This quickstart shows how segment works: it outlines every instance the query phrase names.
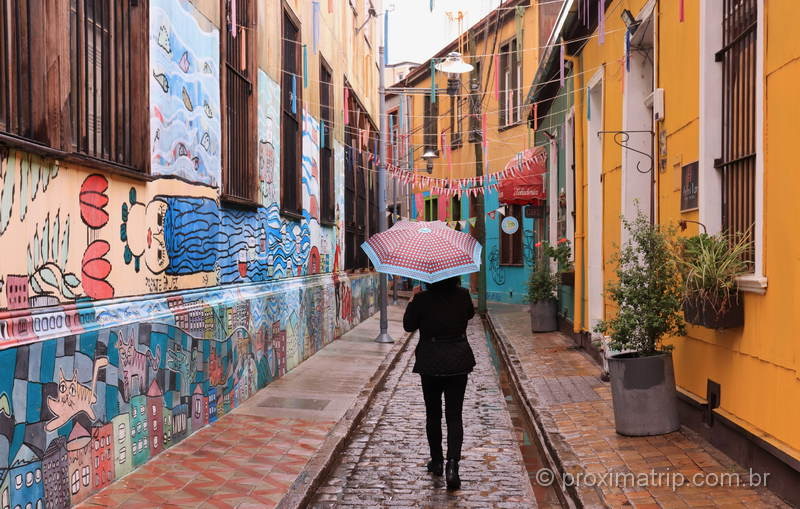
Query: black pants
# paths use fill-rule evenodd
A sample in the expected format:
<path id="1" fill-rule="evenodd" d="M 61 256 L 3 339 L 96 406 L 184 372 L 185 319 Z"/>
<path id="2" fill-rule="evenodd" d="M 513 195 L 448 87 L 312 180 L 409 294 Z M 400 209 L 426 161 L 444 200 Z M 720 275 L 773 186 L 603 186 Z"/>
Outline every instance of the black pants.
<path id="1" fill-rule="evenodd" d="M 437 376 L 421 375 L 421 379 L 426 411 L 426 430 L 430 451 L 431 459 L 440 461 L 444 459 L 442 448 L 442 430 L 441 426 L 442 408 L 442 394 L 444 394 L 447 431 L 447 459 L 460 460 L 463 438 L 462 410 L 468 374 L 450 376 Z"/>

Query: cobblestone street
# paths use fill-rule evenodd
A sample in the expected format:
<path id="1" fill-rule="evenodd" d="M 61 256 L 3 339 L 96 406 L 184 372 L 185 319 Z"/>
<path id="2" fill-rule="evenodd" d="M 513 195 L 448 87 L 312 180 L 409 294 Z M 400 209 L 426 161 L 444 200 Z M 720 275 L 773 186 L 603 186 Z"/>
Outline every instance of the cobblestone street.
<path id="1" fill-rule="evenodd" d="M 451 494 L 446 491 L 443 478 L 434 477 L 425 470 L 428 454 L 425 432 L 425 412 L 418 374 L 412 374 L 414 338 L 390 373 L 383 388 L 376 396 L 365 418 L 343 450 L 329 477 L 317 491 L 311 507 L 355 506 L 426 507 L 537 507 L 502 392 L 493 367 L 480 320 L 476 318 L 470 324 L 468 335 L 478 364 L 469 379 L 464 406 L 465 437 L 461 467 L 462 489 Z"/>

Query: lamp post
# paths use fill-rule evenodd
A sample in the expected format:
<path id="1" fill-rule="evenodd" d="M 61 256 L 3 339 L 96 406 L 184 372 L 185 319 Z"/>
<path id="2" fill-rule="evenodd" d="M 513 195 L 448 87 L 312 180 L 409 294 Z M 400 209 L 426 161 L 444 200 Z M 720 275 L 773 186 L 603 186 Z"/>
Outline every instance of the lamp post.
<path id="1" fill-rule="evenodd" d="M 379 142 L 378 192 L 378 204 L 379 208 L 378 227 L 380 233 L 386 231 L 388 224 L 387 220 L 386 185 L 386 149 L 387 139 L 386 95 L 384 74 L 385 70 L 385 58 L 384 58 L 387 33 L 384 29 L 382 44 L 379 48 L 379 93 L 380 97 L 379 114 L 380 133 Z M 387 287 L 387 278 L 385 274 L 379 274 L 379 297 L 380 319 L 380 331 L 375 341 L 379 343 L 394 343 L 388 332 Z"/>

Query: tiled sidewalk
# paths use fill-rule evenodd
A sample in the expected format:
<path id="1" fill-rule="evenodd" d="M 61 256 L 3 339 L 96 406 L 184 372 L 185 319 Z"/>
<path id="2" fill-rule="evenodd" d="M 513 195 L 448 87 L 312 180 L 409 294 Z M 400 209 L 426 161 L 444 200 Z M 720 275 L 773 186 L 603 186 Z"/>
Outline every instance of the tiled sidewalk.
<path id="1" fill-rule="evenodd" d="M 394 345 L 373 343 L 379 326 L 376 315 L 329 345 L 286 375 L 272 383 L 238 408 L 164 452 L 127 476 L 87 500 L 80 506 L 89 509 L 98 507 L 133 508 L 273 508 L 290 493 L 297 499 L 296 488 L 298 477 L 305 479 L 314 474 L 311 461 L 331 453 L 331 444 L 342 424 L 354 414 L 354 408 L 363 404 L 364 392 L 378 371 L 385 368 L 399 350 L 405 338 L 401 323 L 402 308 L 390 308 L 390 334 L 397 340 Z"/>
<path id="2" fill-rule="evenodd" d="M 695 475 L 712 475 L 740 473 L 740 479 L 747 480 L 748 474 L 739 466 L 701 438 L 686 429 L 666 435 L 653 437 L 624 437 L 615 432 L 610 386 L 599 379 L 600 367 L 583 352 L 575 349 L 571 339 L 559 333 L 531 334 L 527 307 L 492 303 L 490 310 L 491 320 L 498 332 L 510 360 L 510 368 L 515 370 L 545 435 L 564 470 L 576 479 L 584 478 L 595 482 L 593 486 L 581 486 L 575 491 L 584 507 L 661 507 L 666 508 L 689 507 L 786 507 L 779 499 L 765 489 L 739 486 L 692 486 L 689 481 Z M 613 476 L 624 481 L 626 472 L 655 479 L 661 472 L 660 482 L 648 481 L 649 486 L 641 486 L 637 483 L 613 482 Z M 680 479 L 681 474 L 688 481 L 676 488 L 666 479 Z"/>

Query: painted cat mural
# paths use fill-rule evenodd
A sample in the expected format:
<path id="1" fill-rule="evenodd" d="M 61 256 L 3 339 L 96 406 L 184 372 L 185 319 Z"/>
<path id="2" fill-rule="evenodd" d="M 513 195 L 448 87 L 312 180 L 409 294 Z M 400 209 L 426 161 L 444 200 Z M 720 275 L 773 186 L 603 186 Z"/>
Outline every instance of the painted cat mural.
<path id="1" fill-rule="evenodd" d="M 74 370 L 72 379 L 66 379 L 63 370 L 59 370 L 58 397 L 48 397 L 47 407 L 55 416 L 52 420 L 48 421 L 44 428 L 48 431 L 54 431 L 68 422 L 80 412 L 84 412 L 92 421 L 96 420 L 93 406 L 97 401 L 95 390 L 99 370 L 108 365 L 108 357 L 100 357 L 95 360 L 93 376 L 91 386 L 82 385 L 78 381 L 78 371 Z"/>

